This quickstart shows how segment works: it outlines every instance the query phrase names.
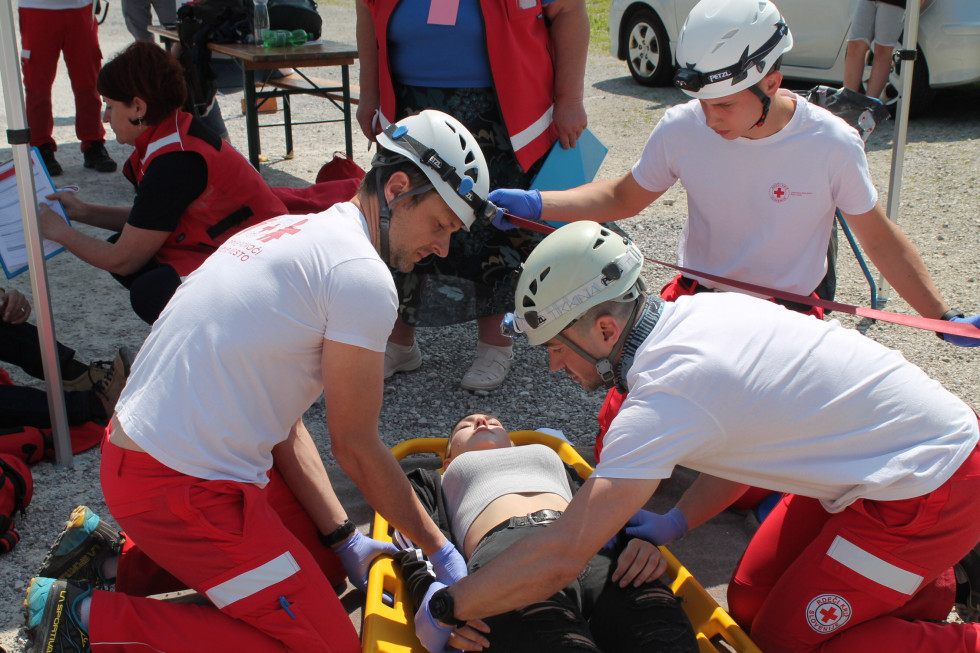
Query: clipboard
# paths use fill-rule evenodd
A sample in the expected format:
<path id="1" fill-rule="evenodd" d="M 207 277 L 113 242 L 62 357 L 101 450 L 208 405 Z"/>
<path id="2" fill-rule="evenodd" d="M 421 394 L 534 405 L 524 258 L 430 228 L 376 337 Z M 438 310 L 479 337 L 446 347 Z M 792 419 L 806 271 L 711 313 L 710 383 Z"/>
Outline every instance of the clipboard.
<path id="1" fill-rule="evenodd" d="M 555 142 L 540 169 L 530 184 L 530 188 L 542 191 L 570 189 L 590 182 L 594 179 L 609 149 L 586 127 L 578 138 L 575 148 L 564 150 L 559 142 Z M 546 223 L 558 228 L 566 223 L 546 221 Z"/>
<path id="2" fill-rule="evenodd" d="M 0 264 L 8 280 L 28 270 L 28 257 L 14 165 L 12 160 L 0 164 Z M 38 206 L 47 205 L 70 224 L 63 206 L 60 201 L 47 201 L 46 196 L 57 191 L 38 150 L 35 146 L 30 152 Z M 45 259 L 49 258 L 66 249 L 56 242 L 44 239 L 43 248 Z"/>

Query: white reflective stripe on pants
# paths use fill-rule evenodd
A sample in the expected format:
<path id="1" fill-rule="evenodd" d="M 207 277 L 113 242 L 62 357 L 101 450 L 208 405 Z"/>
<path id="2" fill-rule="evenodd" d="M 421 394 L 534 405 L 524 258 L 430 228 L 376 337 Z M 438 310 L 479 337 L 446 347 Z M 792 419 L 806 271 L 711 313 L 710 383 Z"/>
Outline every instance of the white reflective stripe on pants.
<path id="1" fill-rule="evenodd" d="M 206 595 L 217 608 L 221 609 L 237 601 L 248 597 L 288 578 L 301 569 L 291 553 L 287 552 L 264 564 L 217 585 L 206 591 Z"/>

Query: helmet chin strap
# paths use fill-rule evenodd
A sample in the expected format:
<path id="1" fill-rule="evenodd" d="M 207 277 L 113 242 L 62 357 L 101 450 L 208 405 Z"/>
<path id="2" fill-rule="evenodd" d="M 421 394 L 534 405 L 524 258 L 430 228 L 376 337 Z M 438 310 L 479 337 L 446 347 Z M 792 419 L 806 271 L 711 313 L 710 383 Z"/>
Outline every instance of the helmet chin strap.
<path id="1" fill-rule="evenodd" d="M 427 192 L 435 187 L 430 183 L 426 183 L 399 195 L 392 199 L 390 203 L 386 199 L 383 185 L 381 179 L 381 167 L 375 167 L 374 171 L 376 175 L 376 191 L 378 199 L 379 225 L 379 253 L 383 261 L 390 266 L 390 251 L 389 230 L 391 218 L 391 207 L 397 202 L 412 196 Z"/>
<path id="2" fill-rule="evenodd" d="M 754 93 L 762 104 L 762 113 L 760 119 L 753 127 L 761 127 L 767 119 L 771 104 L 771 97 L 764 93 L 757 83 L 748 89 Z"/>
<path id="3" fill-rule="evenodd" d="M 594 365 L 606 388 L 612 388 L 617 382 L 617 374 L 614 362 L 622 350 L 628 336 L 634 325 L 642 307 L 646 303 L 642 301 L 636 301 L 630 316 L 619 337 L 609 354 L 601 359 L 593 356 L 571 341 L 561 333 L 556 335 L 555 339 L 572 349 L 576 354 Z"/>

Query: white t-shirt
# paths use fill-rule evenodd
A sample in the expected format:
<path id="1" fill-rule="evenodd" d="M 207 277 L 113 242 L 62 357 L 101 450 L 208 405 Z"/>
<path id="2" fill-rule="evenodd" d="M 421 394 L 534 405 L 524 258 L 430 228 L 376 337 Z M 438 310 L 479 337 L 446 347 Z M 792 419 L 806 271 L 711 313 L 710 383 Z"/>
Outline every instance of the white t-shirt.
<path id="1" fill-rule="evenodd" d="M 353 204 L 343 202 L 320 214 L 272 218 L 232 237 L 187 278 L 154 325 L 135 362 L 116 409 L 123 429 L 135 443 L 164 465 L 190 476 L 264 484 L 272 461 L 271 449 L 286 438 L 289 430 L 323 391 L 321 357 L 324 339 L 383 353 L 396 316 L 397 298 L 391 273 L 372 247 L 365 218 Z"/>
<path id="2" fill-rule="evenodd" d="M 664 192 L 679 179 L 687 191 L 688 218 L 680 238 L 677 260 L 681 266 L 786 291 L 809 295 L 826 275 L 826 253 L 836 206 L 848 214 L 861 214 L 873 209 L 878 195 L 871 181 L 863 144 L 857 132 L 842 119 L 786 91 L 796 99 L 796 108 L 790 122 L 776 134 L 760 139 L 725 140 L 706 125 L 704 112 L 697 100 L 668 109 L 652 133 L 632 173 L 638 184 L 651 192 Z M 710 281 L 709 287 L 732 289 Z"/>
<path id="3" fill-rule="evenodd" d="M 924 495 L 948 480 L 978 442 L 978 420 L 972 409 L 896 352 L 834 322 L 825 322 L 793 312 L 775 304 L 735 293 L 705 293 L 666 303 L 657 326 L 638 351 L 627 377 L 629 394 L 604 439 L 597 477 L 658 479 L 669 478 L 675 464 L 745 484 L 819 499 L 828 511 L 837 512 L 859 498 L 897 500 Z"/>

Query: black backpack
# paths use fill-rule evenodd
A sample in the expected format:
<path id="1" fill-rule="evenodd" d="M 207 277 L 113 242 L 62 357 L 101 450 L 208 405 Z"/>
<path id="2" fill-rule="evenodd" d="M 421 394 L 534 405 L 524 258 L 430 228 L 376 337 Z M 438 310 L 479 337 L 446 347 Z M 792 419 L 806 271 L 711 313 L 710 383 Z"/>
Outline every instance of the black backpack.
<path id="1" fill-rule="evenodd" d="M 216 77 L 211 68 L 211 53 L 207 43 L 243 43 L 252 32 L 250 16 L 244 0 L 198 0 L 182 5 L 177 12 L 177 30 L 181 48 L 179 60 L 183 66 L 187 92 L 186 110 L 196 116 L 205 116 L 217 92 Z"/>

